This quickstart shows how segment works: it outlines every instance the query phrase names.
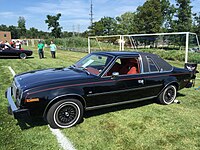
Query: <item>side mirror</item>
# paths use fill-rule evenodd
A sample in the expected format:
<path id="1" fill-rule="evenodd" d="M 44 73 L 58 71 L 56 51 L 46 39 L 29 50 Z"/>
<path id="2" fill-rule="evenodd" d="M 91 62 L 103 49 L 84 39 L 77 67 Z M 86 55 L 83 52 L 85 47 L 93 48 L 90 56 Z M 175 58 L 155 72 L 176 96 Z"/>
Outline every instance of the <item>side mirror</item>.
<path id="1" fill-rule="evenodd" d="M 113 72 L 112 74 L 112 78 L 114 78 L 118 76 L 119 76 L 119 72 Z"/>

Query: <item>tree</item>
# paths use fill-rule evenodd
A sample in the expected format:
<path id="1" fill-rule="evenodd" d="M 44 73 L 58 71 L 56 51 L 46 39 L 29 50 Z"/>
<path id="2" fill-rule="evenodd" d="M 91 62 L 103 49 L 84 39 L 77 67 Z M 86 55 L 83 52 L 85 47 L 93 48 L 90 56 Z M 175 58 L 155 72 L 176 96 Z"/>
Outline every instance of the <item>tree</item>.
<path id="1" fill-rule="evenodd" d="M 11 32 L 11 35 L 12 39 L 16 39 L 20 38 L 19 34 L 20 35 L 18 30 L 17 27 L 12 25 L 13 26 L 10 26 L 8 27 L 10 32 Z"/>
<path id="2" fill-rule="evenodd" d="M 163 20 L 162 11 L 160 0 L 148 0 L 142 5 L 144 6 L 140 6 L 137 8 L 136 17 L 137 18 L 136 21 L 137 28 L 140 33 L 154 33 L 159 32 L 161 31 L 161 27 L 164 19 Z"/>
<path id="3" fill-rule="evenodd" d="M 117 25 L 117 21 L 113 18 L 109 17 L 105 17 L 101 18 L 98 22 L 94 22 L 92 26 L 88 28 L 92 29 L 89 31 L 94 35 L 111 35 L 116 34 Z"/>
<path id="4" fill-rule="evenodd" d="M 62 27 L 60 27 L 59 20 L 61 16 L 61 14 L 59 13 L 55 16 L 47 15 L 47 20 L 45 20 L 45 23 L 49 24 L 48 25 L 48 29 L 51 29 L 52 32 L 51 33 L 52 36 L 56 38 L 60 38 L 61 36 L 61 31 Z"/>
<path id="5" fill-rule="evenodd" d="M 197 33 L 199 40 L 200 38 L 200 11 L 197 15 L 196 13 L 194 17 L 193 32 Z"/>
<path id="6" fill-rule="evenodd" d="M 190 6 L 191 2 L 190 0 L 176 0 L 176 6 L 179 6 L 176 8 L 176 12 L 175 15 L 176 19 L 174 20 L 173 25 L 172 27 L 174 31 L 178 32 L 182 32 L 186 31 L 187 32 L 191 30 L 192 26 L 192 12 L 191 10 L 192 6 Z"/>
<path id="7" fill-rule="evenodd" d="M 26 35 L 26 28 L 25 24 L 26 22 L 24 17 L 20 16 L 18 20 L 18 28 L 20 35 L 19 33 L 20 37 L 25 37 Z"/>
<path id="8" fill-rule="evenodd" d="M 169 1 L 170 0 L 161 0 L 161 8 L 162 18 L 163 16 L 162 21 L 162 31 L 165 32 L 169 32 L 171 31 L 171 27 L 172 21 L 174 17 L 175 9 L 174 5 L 171 5 Z"/>
<path id="9" fill-rule="evenodd" d="M 31 27 L 28 31 L 27 29 L 26 36 L 28 38 L 39 38 L 39 33 L 38 29 L 37 29 L 33 27 Z"/>
<path id="10" fill-rule="evenodd" d="M 134 12 L 127 12 L 118 17 L 116 17 L 116 19 L 118 22 L 117 30 L 117 34 L 129 34 L 138 33 L 138 32 L 135 20 L 135 16 L 136 16 Z"/>
<path id="11" fill-rule="evenodd" d="M 9 31 L 8 27 L 6 25 L 2 24 L 0 26 L 0 31 Z"/>

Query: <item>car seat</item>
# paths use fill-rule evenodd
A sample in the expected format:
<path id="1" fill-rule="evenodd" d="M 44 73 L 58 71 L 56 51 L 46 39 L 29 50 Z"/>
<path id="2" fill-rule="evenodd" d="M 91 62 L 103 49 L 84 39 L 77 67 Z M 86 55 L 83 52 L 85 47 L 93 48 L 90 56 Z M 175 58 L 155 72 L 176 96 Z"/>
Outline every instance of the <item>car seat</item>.
<path id="1" fill-rule="evenodd" d="M 123 74 L 121 75 L 126 74 L 135 74 L 139 73 L 138 70 L 138 65 L 137 60 L 133 58 L 129 59 L 125 58 L 127 59 L 124 58 L 122 59 L 121 60 L 122 68 L 120 70 L 120 74 Z"/>

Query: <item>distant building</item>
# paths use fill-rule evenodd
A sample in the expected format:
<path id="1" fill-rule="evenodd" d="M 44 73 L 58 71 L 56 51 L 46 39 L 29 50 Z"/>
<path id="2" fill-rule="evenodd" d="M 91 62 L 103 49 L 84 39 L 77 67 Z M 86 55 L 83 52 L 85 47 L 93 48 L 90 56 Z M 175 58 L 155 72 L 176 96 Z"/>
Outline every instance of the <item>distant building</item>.
<path id="1" fill-rule="evenodd" d="M 0 31 L 0 41 L 6 42 L 4 41 L 6 41 L 10 42 L 11 40 L 11 32 L 7 31 Z"/>

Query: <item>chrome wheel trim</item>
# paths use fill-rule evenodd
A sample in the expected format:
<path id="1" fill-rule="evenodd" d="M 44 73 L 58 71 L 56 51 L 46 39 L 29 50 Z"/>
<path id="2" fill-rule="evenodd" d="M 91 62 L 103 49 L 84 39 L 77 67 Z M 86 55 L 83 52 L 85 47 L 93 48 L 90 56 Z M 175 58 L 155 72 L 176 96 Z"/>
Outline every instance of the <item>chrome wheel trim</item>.
<path id="1" fill-rule="evenodd" d="M 78 105 L 76 103 L 72 102 L 65 102 L 61 104 L 56 108 L 55 112 L 54 110 L 53 118 L 55 123 L 58 127 L 63 128 L 68 128 L 76 124 L 80 117 L 80 109 Z M 58 120 L 61 119 L 58 115 L 61 115 L 61 114 L 59 114 L 64 112 L 64 108 L 65 109 L 67 110 L 68 109 L 64 107 L 68 107 L 68 108 L 70 107 L 75 110 L 71 110 L 73 111 L 75 111 L 75 114 L 74 115 L 75 115 L 73 119 L 70 120 L 72 121 L 67 122 L 65 126 L 64 123 L 65 125 L 64 121 L 66 119 L 67 121 L 67 118 L 70 118 L 70 115 L 73 115 L 71 114 L 70 113 L 69 111 L 71 111 L 69 110 L 64 113 L 66 114 L 62 114 L 63 115 L 66 115 L 66 118 L 62 118 L 63 119 L 65 119 L 63 120 Z M 72 117 L 74 116 L 71 116 L 71 118 Z M 60 112 L 61 111 L 63 112 Z"/>

